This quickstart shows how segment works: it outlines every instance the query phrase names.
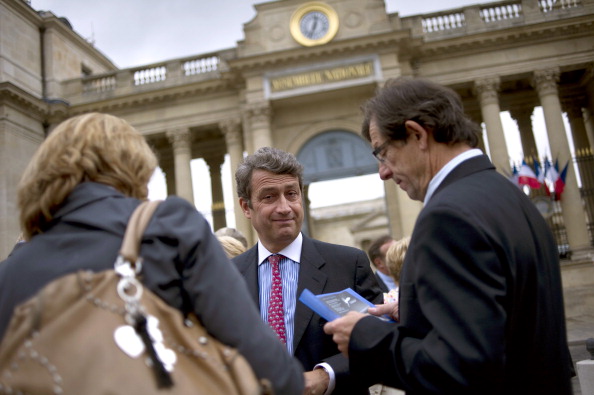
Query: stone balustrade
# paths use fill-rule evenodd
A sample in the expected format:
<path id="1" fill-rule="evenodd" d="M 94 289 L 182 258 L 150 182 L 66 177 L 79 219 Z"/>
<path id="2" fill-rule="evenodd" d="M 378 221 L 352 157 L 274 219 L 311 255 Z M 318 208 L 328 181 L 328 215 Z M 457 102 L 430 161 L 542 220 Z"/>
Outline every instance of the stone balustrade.
<path id="1" fill-rule="evenodd" d="M 410 29 L 412 37 L 422 37 L 426 42 L 517 26 L 543 22 L 552 18 L 567 18 L 583 14 L 585 8 L 594 13 L 594 0 L 506 0 L 482 5 L 481 4 L 439 12 L 401 18 L 401 27 Z M 163 62 L 70 80 L 62 83 L 63 98 L 73 104 L 149 90 L 182 85 L 198 81 L 220 79 L 222 71 L 228 70 L 227 60 L 237 56 L 234 48 L 217 52 L 170 60 Z"/>
<path id="2" fill-rule="evenodd" d="M 235 55 L 233 50 L 224 50 L 216 53 L 202 54 L 191 57 L 175 59 L 143 66 L 125 69 L 69 80 L 62 83 L 62 93 L 64 98 L 72 103 L 79 103 L 96 100 L 100 97 L 112 97 L 125 94 L 186 84 L 197 81 L 221 78 L 221 72 L 227 69 L 226 60 Z"/>
<path id="3" fill-rule="evenodd" d="M 429 14 L 425 14 L 402 18 L 402 27 L 411 29 L 413 36 L 422 37 L 427 41 L 432 41 L 459 35 L 465 35 L 500 29 L 513 26 L 543 22 L 547 20 L 555 13 L 563 13 L 557 17 L 572 17 L 580 13 L 582 7 L 594 8 L 594 0 L 508 0 L 482 5 L 477 5 L 443 11 Z"/>

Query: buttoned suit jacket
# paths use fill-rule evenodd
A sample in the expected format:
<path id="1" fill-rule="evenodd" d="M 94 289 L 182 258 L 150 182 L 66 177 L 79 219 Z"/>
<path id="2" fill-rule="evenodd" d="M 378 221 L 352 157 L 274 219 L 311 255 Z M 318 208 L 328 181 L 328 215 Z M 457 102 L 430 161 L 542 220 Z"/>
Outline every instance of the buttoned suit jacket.
<path id="1" fill-rule="evenodd" d="M 359 249 L 322 242 L 303 235 L 303 240 L 298 281 L 297 298 L 306 287 L 314 294 L 318 294 L 341 291 L 346 288 L 351 288 L 373 303 L 383 303 L 383 296 L 371 268 L 367 255 Z M 302 303 L 297 300 L 294 324 L 294 355 L 302 364 L 306 371 L 312 370 L 317 363 L 326 362 L 331 366 L 336 375 L 336 385 L 333 395 L 368 393 L 367 387 L 351 379 L 348 369 L 348 359 L 341 354 L 330 336 L 323 333 L 323 325 L 327 322 Z M 258 248 L 256 244 L 244 253 L 234 258 L 233 261 L 246 280 L 249 291 L 259 309 L 258 258 Z"/>
<path id="2" fill-rule="evenodd" d="M 498 173 L 485 154 L 462 162 L 448 174 L 418 216 L 405 259 L 400 282 L 400 324 L 386 324 L 372 317 L 363 318 L 354 326 L 349 345 L 351 373 L 361 380 L 378 381 L 405 390 L 407 395 L 428 394 L 571 394 L 570 372 L 571 360 L 567 344 L 558 251 L 548 225 L 533 204 L 517 186 Z"/>

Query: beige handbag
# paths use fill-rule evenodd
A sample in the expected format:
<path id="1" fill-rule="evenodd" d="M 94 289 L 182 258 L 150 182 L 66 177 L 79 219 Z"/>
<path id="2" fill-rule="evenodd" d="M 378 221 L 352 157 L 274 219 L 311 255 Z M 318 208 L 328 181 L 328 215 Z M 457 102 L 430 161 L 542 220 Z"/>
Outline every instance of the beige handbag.
<path id="1" fill-rule="evenodd" d="M 0 347 L 0 393 L 57 394 L 71 395 L 136 394 L 224 394 L 251 395 L 272 393 L 269 381 L 259 382 L 249 364 L 237 350 L 226 346 L 210 335 L 195 317 L 185 317 L 176 309 L 168 305 L 135 279 L 141 268 L 141 260 L 137 259 L 140 242 L 143 232 L 159 202 L 144 202 L 134 212 L 128 224 L 121 251 L 114 269 L 98 273 L 83 271 L 64 276 L 50 283 L 33 298 L 17 307 Z"/>

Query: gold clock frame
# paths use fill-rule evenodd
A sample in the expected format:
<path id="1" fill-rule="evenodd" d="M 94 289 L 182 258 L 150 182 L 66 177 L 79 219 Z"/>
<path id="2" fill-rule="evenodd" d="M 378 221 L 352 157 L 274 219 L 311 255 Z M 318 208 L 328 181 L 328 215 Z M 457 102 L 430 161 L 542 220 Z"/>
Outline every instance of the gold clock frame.
<path id="1" fill-rule="evenodd" d="M 339 22 L 338 14 L 336 12 L 331 6 L 321 2 L 308 2 L 296 9 L 292 15 L 290 21 L 290 31 L 293 38 L 301 45 L 309 47 L 325 44 L 332 40 L 338 32 Z M 300 22 L 303 16 L 312 11 L 317 11 L 323 13 L 327 16 L 329 23 L 328 31 L 323 37 L 313 40 L 306 37 L 302 34 L 300 27 Z"/>

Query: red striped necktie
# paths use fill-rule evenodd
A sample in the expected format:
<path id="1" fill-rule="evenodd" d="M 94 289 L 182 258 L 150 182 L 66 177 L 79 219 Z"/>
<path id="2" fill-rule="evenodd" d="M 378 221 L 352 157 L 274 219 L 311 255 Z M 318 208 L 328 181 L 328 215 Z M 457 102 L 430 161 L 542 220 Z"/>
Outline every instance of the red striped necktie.
<path id="1" fill-rule="evenodd" d="M 272 283 L 269 302 L 268 313 L 268 324 L 275 332 L 281 341 L 286 345 L 286 337 L 284 317 L 284 313 L 281 275 L 279 265 L 280 260 L 284 257 L 280 255 L 269 255 L 268 260 L 271 265 L 272 275 Z"/>

